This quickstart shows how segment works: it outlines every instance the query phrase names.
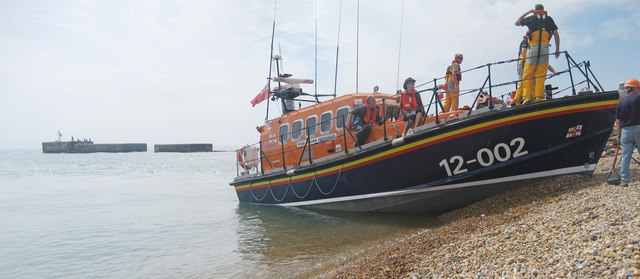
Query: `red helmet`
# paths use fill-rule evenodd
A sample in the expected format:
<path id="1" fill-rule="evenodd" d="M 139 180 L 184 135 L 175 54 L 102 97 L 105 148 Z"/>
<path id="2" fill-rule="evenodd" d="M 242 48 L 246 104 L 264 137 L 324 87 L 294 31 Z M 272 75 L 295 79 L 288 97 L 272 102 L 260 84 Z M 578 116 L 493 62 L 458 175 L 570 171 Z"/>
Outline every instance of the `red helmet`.
<path id="1" fill-rule="evenodd" d="M 640 81 L 637 80 L 639 79 L 631 78 L 633 79 L 629 79 L 624 85 L 624 88 L 627 89 L 630 87 L 636 87 L 640 88 Z"/>

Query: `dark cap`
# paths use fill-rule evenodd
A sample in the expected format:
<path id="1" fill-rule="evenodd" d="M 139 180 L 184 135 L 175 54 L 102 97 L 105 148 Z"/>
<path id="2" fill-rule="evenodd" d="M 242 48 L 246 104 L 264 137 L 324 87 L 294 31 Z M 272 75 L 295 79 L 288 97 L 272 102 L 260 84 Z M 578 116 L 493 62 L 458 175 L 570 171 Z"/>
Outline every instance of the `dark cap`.
<path id="1" fill-rule="evenodd" d="M 416 80 L 410 77 L 406 79 L 403 85 L 403 87 L 406 91 L 407 87 L 407 84 L 411 82 L 414 83 L 416 82 Z"/>

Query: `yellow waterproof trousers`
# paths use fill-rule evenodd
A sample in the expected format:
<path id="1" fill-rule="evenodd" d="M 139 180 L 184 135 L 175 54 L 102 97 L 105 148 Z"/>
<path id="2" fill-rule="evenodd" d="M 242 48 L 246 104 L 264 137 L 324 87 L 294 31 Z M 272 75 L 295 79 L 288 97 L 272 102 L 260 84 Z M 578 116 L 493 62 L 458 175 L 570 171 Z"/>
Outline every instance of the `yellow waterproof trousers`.
<path id="1" fill-rule="evenodd" d="M 517 89 L 512 101 L 512 103 L 516 105 L 517 106 L 521 105 L 523 101 L 523 83 L 524 82 L 520 81 L 517 87 Z M 525 60 L 521 54 L 519 57 L 522 60 L 518 62 L 517 70 L 519 79 L 522 80 L 524 69 Z"/>
<path id="2" fill-rule="evenodd" d="M 532 101 L 533 97 L 535 101 L 543 101 L 545 96 L 544 91 L 546 76 L 549 65 L 549 45 L 550 33 L 545 31 L 536 31 L 531 34 L 530 45 L 528 51 L 522 78 L 523 80 L 523 103 L 528 103 Z"/>
<path id="3" fill-rule="evenodd" d="M 523 103 L 530 103 L 533 96 L 535 102 L 544 100 L 544 91 L 546 76 L 548 69 L 548 64 L 541 64 L 533 65 L 525 63 L 522 86 L 523 88 Z M 535 79 L 535 88 L 534 85 L 534 77 Z"/>
<path id="4" fill-rule="evenodd" d="M 523 103 L 523 82 L 520 82 L 516 91 L 513 101 L 517 107 Z"/>
<path id="5" fill-rule="evenodd" d="M 443 105 L 444 109 L 444 112 L 447 112 L 458 109 L 459 91 L 456 91 L 455 86 L 455 84 L 453 80 L 447 80 L 448 85 L 447 83 L 448 88 L 447 91 Z"/>
<path id="6" fill-rule="evenodd" d="M 444 113 L 445 112 L 453 111 L 458 109 L 458 106 L 459 92 L 450 92 L 452 93 L 447 93 L 443 104 L 444 109 Z"/>

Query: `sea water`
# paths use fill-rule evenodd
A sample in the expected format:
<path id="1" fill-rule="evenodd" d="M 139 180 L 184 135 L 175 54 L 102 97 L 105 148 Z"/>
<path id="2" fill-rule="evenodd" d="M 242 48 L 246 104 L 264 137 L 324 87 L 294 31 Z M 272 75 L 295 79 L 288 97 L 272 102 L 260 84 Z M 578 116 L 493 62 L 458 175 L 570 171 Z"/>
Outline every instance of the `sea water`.
<path id="1" fill-rule="evenodd" d="M 435 225 L 435 219 L 429 216 L 322 212 L 272 206 L 262 206 L 239 203 L 233 187 L 228 184 L 236 175 L 235 154 L 222 152 L 204 153 L 149 153 L 43 154 L 39 149 L 29 150 L 0 150 L 0 278 L 288 278 L 309 276 L 353 258 L 391 239 Z"/>

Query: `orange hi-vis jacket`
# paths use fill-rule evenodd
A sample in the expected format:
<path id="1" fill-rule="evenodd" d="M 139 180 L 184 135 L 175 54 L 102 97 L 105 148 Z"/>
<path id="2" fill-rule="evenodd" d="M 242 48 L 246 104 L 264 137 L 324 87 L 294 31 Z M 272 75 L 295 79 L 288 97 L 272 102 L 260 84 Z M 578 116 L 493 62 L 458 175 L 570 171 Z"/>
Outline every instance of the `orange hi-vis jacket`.
<path id="1" fill-rule="evenodd" d="M 417 93 L 418 95 L 418 91 L 414 89 L 411 95 L 406 90 L 402 92 L 401 99 L 401 105 L 403 109 L 410 111 L 410 110 L 414 110 L 418 108 L 418 102 L 416 96 Z"/>
<path id="2" fill-rule="evenodd" d="M 371 125 L 375 123 L 376 122 L 377 114 L 377 107 L 373 106 L 374 110 L 372 112 L 370 107 L 367 105 L 366 111 L 363 119 L 366 124 L 370 124 Z"/>

